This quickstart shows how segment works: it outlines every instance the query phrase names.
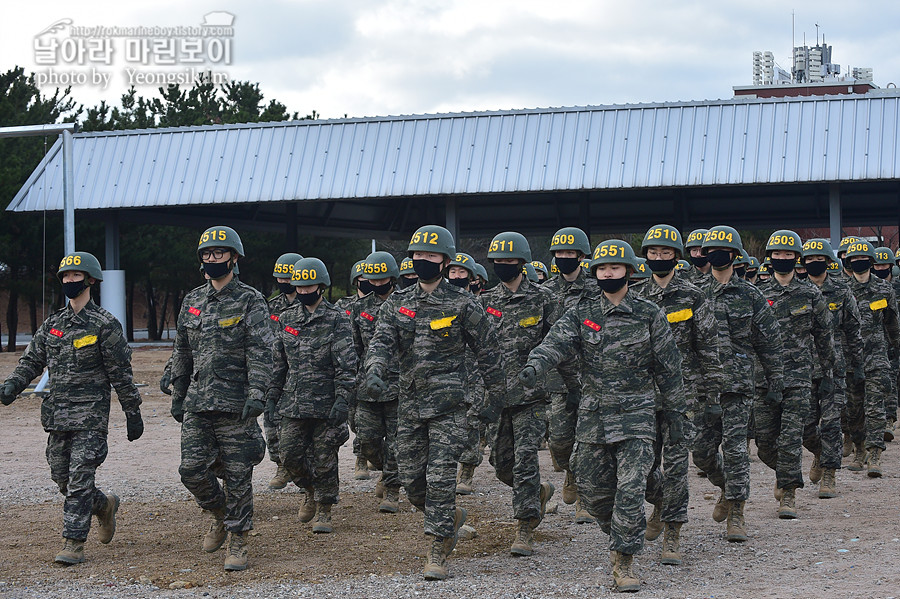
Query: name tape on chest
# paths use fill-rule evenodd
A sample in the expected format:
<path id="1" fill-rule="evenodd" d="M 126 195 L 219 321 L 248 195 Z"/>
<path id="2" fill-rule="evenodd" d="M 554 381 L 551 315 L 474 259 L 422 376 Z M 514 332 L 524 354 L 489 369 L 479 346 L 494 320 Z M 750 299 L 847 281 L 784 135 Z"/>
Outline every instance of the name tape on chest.
<path id="1" fill-rule="evenodd" d="M 492 307 L 487 307 L 486 310 L 487 313 L 498 318 L 502 318 L 502 312 Z"/>
<path id="2" fill-rule="evenodd" d="M 88 335 L 77 339 L 73 341 L 73 345 L 76 349 L 87 346 L 92 345 L 97 343 L 98 339 L 97 335 Z"/>
<path id="3" fill-rule="evenodd" d="M 430 328 L 433 330 L 439 330 L 450 327 L 452 323 L 457 317 L 456 315 L 452 316 L 438 319 L 435 319 L 430 322 Z"/>
<path id="4" fill-rule="evenodd" d="M 416 312 L 405 307 L 400 307 L 398 311 L 399 311 L 399 313 L 410 318 L 415 318 Z"/>
<path id="5" fill-rule="evenodd" d="M 830 311 L 835 311 L 839 310 L 842 306 L 842 303 L 832 302 L 828 304 L 828 307 Z"/>
<path id="6" fill-rule="evenodd" d="M 602 327 L 598 324 L 586 318 L 583 322 L 584 325 L 591 329 L 595 331 L 600 331 Z"/>
<path id="7" fill-rule="evenodd" d="M 687 321 L 693 317 L 693 312 L 691 308 L 687 308 L 681 310 L 675 311 L 671 313 L 667 314 L 667 319 L 669 323 L 675 323 Z"/>
<path id="8" fill-rule="evenodd" d="M 519 321 L 519 326 L 525 328 L 533 326 L 537 324 L 541 321 L 541 316 L 533 316 L 524 318 Z"/>
<path id="9" fill-rule="evenodd" d="M 881 299 L 870 303 L 869 306 L 872 311 L 876 311 L 884 309 L 888 306 L 886 298 Z"/>
<path id="10" fill-rule="evenodd" d="M 231 318 L 219 319 L 218 322 L 219 326 L 223 328 L 228 328 L 236 325 L 243 320 L 243 315 L 239 315 Z"/>

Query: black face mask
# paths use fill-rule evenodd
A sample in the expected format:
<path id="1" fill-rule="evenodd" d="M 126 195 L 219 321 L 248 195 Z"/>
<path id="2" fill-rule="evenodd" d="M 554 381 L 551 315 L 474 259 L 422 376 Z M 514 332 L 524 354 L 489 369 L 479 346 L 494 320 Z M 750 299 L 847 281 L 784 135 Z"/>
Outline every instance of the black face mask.
<path id="1" fill-rule="evenodd" d="M 740 266 L 742 267 L 735 267 L 734 269 L 734 273 L 740 278 L 745 278 L 746 271 L 746 267 Z"/>
<path id="2" fill-rule="evenodd" d="M 379 285 L 375 285 L 369 282 L 369 287 L 375 295 L 380 296 L 386 295 L 391 292 L 393 287 L 393 283 L 390 282 Z"/>
<path id="3" fill-rule="evenodd" d="M 758 269 L 751 269 L 753 270 L 747 269 L 745 278 L 748 280 L 757 276 L 758 274 Z"/>
<path id="4" fill-rule="evenodd" d="M 709 262 L 709 258 L 705 256 L 701 256 L 697 257 L 691 256 L 690 259 L 691 263 L 696 267 L 701 268 L 706 266 Z"/>
<path id="5" fill-rule="evenodd" d="M 628 277 L 621 277 L 623 278 L 607 279 L 597 279 L 597 283 L 602 290 L 608 293 L 615 293 L 622 289 L 628 281 Z"/>
<path id="6" fill-rule="evenodd" d="M 734 260 L 731 251 L 718 249 L 719 250 L 712 250 L 708 252 L 706 258 L 713 268 L 720 269 L 726 269 Z"/>
<path id="7" fill-rule="evenodd" d="M 674 269 L 677 263 L 676 259 L 658 260 L 653 260 L 647 259 L 647 265 L 653 274 L 662 275 L 666 275 Z"/>
<path id="8" fill-rule="evenodd" d="M 478 293 L 482 291 L 482 286 L 480 282 L 477 283 L 473 282 L 469 284 L 469 289 L 472 293 L 477 295 Z"/>
<path id="9" fill-rule="evenodd" d="M 413 259 L 413 265 L 414 271 L 422 282 L 429 283 L 435 281 L 440 277 L 442 269 L 442 263 L 437 263 L 422 259 Z"/>
<path id="10" fill-rule="evenodd" d="M 319 291 L 308 293 L 297 293 L 297 298 L 303 305 L 308 306 L 315 304 L 321 295 Z"/>
<path id="11" fill-rule="evenodd" d="M 357 283 L 357 287 L 359 291 L 363 293 L 363 295 L 367 295 L 373 291 L 372 286 L 369 280 L 363 278 L 359 278 Z"/>
<path id="12" fill-rule="evenodd" d="M 791 272 L 796 267 L 796 259 L 782 259 L 770 258 L 771 267 L 774 272 L 781 274 L 786 274 Z"/>
<path id="13" fill-rule="evenodd" d="M 850 266 L 852 270 L 856 273 L 861 274 L 866 272 L 871 268 L 871 264 L 870 260 L 866 259 L 867 260 L 854 260 L 850 262 Z"/>
<path id="14" fill-rule="evenodd" d="M 231 261 L 219 263 L 210 263 L 204 262 L 202 265 L 205 273 L 209 278 L 214 280 L 225 277 L 232 270 Z"/>
<path id="15" fill-rule="evenodd" d="M 809 275 L 813 277 L 818 277 L 825 273 L 827 269 L 828 263 L 824 261 L 811 261 L 805 263 L 806 270 Z"/>
<path id="16" fill-rule="evenodd" d="M 570 274 L 578 269 L 580 265 L 580 259 L 576 258 L 555 258 L 557 267 L 561 273 L 566 274 Z"/>
<path id="17" fill-rule="evenodd" d="M 67 298 L 71 300 L 76 298 L 82 293 L 84 289 L 88 287 L 85 280 L 63 283 L 62 284 L 63 292 Z"/>
<path id="18" fill-rule="evenodd" d="M 522 267 L 519 263 L 513 264 L 506 264 L 494 262 L 493 268 L 495 273 L 502 282 L 509 282 L 513 280 L 522 273 Z"/>
<path id="19" fill-rule="evenodd" d="M 469 286 L 469 278 L 450 278 L 448 280 L 451 285 L 464 289 Z"/>
<path id="20" fill-rule="evenodd" d="M 887 269 L 873 269 L 874 274 L 880 278 L 882 279 L 886 279 L 891 273 L 891 269 L 889 268 Z"/>
<path id="21" fill-rule="evenodd" d="M 277 286 L 280 292 L 285 295 L 289 295 L 295 292 L 295 287 L 290 283 L 285 283 L 277 282 Z"/>
<path id="22" fill-rule="evenodd" d="M 404 276 L 401 276 L 398 282 L 400 289 L 405 289 L 413 285 L 417 282 L 417 278 L 412 278 Z"/>
<path id="23" fill-rule="evenodd" d="M 846 270 L 851 270 L 850 261 L 848 258 L 844 257 L 840 259 L 843 267 Z"/>
<path id="24" fill-rule="evenodd" d="M 797 272 L 795 273 L 798 279 L 802 280 L 806 280 L 807 279 L 809 275 L 808 271 L 803 271 L 805 272 Z"/>

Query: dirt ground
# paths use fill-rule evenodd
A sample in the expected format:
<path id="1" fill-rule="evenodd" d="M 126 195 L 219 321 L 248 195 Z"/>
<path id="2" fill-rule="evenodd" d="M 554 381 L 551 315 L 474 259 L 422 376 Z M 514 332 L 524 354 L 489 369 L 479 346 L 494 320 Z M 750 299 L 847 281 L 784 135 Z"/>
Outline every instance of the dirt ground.
<path id="1" fill-rule="evenodd" d="M 134 351 L 135 380 L 148 386 L 141 387 L 146 433 L 137 443 L 126 442 L 123 414 L 114 401 L 109 439 L 109 457 L 96 476 L 101 489 L 115 491 L 122 499 L 115 539 L 107 546 L 88 538 L 85 564 L 67 568 L 54 565 L 51 560 L 61 546 L 61 498 L 52 482 L 44 456 L 46 437 L 39 424 L 39 400 L 31 395 L 0 411 L 0 596 L 129 596 L 287 596 L 564 597 L 605 596 L 612 591 L 606 537 L 595 525 L 575 525 L 572 506 L 558 502 L 558 512 L 548 515 L 538 531 L 535 556 L 515 559 L 507 552 L 514 535 L 510 490 L 496 480 L 486 458 L 475 474 L 477 494 L 459 498 L 478 534 L 473 540 L 461 541 L 450 561 L 451 579 L 442 583 L 422 583 L 421 574 L 426 546 L 421 518 L 404 499 L 400 515 L 378 514 L 373 480 L 352 480 L 353 457 L 349 441 L 341 450 L 341 502 L 334 510 L 335 534 L 315 535 L 295 516 L 303 495 L 292 485 L 276 493 L 266 488 L 275 466 L 267 459 L 255 469 L 255 527 L 250 546 L 251 567 L 246 572 L 226 574 L 222 569 L 223 553 L 203 554 L 198 545 L 208 523 L 181 484 L 177 474 L 180 427 L 168 414 L 168 399 L 156 387 L 169 349 L 143 348 Z M 724 526 L 709 517 L 716 498 L 712 484 L 691 470 L 690 522 L 683 529 L 684 566 L 676 567 L 658 565 L 661 540 L 648 543 L 635 566 L 644 583 L 640 597 L 900 597 L 900 511 L 898 507 L 900 460 L 893 443 L 884 456 L 885 477 L 876 480 L 844 469 L 838 473 L 839 498 L 819 501 L 814 484 L 798 491 L 799 520 L 778 520 L 772 495 L 774 474 L 754 456 L 751 463 L 752 489 L 747 508 L 748 544 L 729 544 L 723 540 Z M 564 475 L 553 471 L 548 452 L 541 452 L 542 475 L 561 489 Z M 0 380 L 11 372 L 19 355 L 1 353 Z M 168 591 L 174 581 L 187 581 L 197 588 L 186 591 Z"/>

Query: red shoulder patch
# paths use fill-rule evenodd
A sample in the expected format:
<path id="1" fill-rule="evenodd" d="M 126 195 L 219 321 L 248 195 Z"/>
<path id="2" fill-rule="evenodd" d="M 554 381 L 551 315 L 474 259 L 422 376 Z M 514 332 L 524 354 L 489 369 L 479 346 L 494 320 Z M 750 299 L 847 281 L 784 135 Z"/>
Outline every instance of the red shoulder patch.
<path id="1" fill-rule="evenodd" d="M 773 306 L 774 302 L 773 300 L 769 299 L 767 299 L 768 304 L 771 306 Z"/>
<path id="2" fill-rule="evenodd" d="M 371 315 L 364 311 L 362 313 L 361 311 L 361 316 L 365 318 L 371 322 L 374 322 L 375 318 L 375 317 Z"/>
<path id="3" fill-rule="evenodd" d="M 345 311 L 348 316 L 351 316 L 351 310 L 348 309 L 346 310 Z"/>
<path id="4" fill-rule="evenodd" d="M 590 328 L 595 331 L 600 331 L 602 327 L 598 324 L 588 319 L 583 320 L 583 324 L 589 328 Z"/>
<path id="5" fill-rule="evenodd" d="M 273 315 L 270 315 L 270 319 L 276 322 L 278 322 L 280 318 L 279 317 L 279 316 L 275 314 L 271 314 Z"/>
<path id="6" fill-rule="evenodd" d="M 492 307 L 487 307 L 486 310 L 487 313 L 492 315 L 498 318 L 502 318 L 502 312 Z"/>
<path id="7" fill-rule="evenodd" d="M 299 335 L 299 331 L 289 326 L 286 326 L 284 330 L 288 333 L 294 336 L 298 336 Z"/>
<path id="8" fill-rule="evenodd" d="M 49 332 L 51 333 L 49 334 L 56 336 L 60 338 L 64 335 L 63 331 L 53 328 L 51 328 Z"/>
<path id="9" fill-rule="evenodd" d="M 193 315 L 198 316 L 201 314 L 201 311 L 195 307 L 189 307 L 188 312 Z"/>
<path id="10" fill-rule="evenodd" d="M 415 316 L 416 312 L 404 307 L 400 307 L 399 309 L 399 313 L 404 315 L 410 318 L 415 318 Z"/>

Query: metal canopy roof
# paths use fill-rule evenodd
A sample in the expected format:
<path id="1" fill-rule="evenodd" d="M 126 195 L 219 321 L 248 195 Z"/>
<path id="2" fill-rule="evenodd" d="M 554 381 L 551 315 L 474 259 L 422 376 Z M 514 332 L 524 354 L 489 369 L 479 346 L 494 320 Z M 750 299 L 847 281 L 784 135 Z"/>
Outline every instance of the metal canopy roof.
<path id="1" fill-rule="evenodd" d="M 732 211 L 739 222 L 755 222 L 745 206 L 722 205 L 722 198 L 746 198 L 758 210 L 787 219 L 787 203 L 807 216 L 806 223 L 827 222 L 828 184 L 841 183 L 844 198 L 858 196 L 861 215 L 896 215 L 900 169 L 900 95 L 885 92 L 877 95 L 757 99 L 523 110 L 82 133 L 74 135 L 76 210 L 118 210 L 124 218 L 171 223 L 173 215 L 188 220 L 248 219 L 273 228 L 283 228 L 287 202 L 293 204 L 308 228 L 391 233 L 407 230 L 419 221 L 442 221 L 445 202 L 459 201 L 460 227 L 467 234 L 495 225 L 498 209 L 506 208 L 506 225 L 534 231 L 586 219 L 602 228 L 670 218 L 673 223 L 724 221 Z M 62 209 L 62 168 L 58 141 L 7 208 L 15 212 Z"/>

